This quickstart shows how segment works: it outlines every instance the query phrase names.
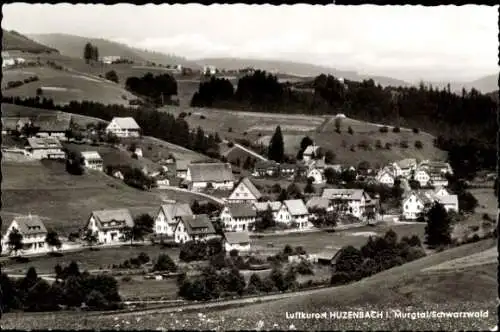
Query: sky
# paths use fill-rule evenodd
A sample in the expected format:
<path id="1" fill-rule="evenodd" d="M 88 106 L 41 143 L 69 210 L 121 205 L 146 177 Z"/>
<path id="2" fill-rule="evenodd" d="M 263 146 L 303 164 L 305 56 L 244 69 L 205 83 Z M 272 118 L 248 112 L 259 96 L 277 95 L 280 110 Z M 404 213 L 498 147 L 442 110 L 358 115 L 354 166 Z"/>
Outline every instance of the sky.
<path id="1" fill-rule="evenodd" d="M 23 33 L 62 33 L 109 39 L 137 47 L 181 56 L 191 59 L 214 57 L 230 57 L 286 60 L 321 65 L 343 70 L 354 70 L 362 74 L 388 76 L 409 81 L 428 80 L 445 80 L 462 81 L 471 80 L 498 72 L 498 6 L 479 6 L 475 5 L 426 7 L 422 6 L 314 6 L 305 4 L 285 6 L 259 5 L 151 5 L 139 6 L 127 4 L 111 5 L 29 4 L 16 3 L 3 6 L 2 28 Z"/>

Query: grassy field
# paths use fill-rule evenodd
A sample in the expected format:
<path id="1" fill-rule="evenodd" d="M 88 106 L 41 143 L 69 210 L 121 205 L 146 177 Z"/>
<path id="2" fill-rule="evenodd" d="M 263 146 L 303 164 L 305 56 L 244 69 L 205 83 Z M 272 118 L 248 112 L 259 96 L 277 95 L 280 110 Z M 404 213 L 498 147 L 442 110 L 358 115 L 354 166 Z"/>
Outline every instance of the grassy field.
<path id="1" fill-rule="evenodd" d="M 293 328 L 300 330 L 328 330 L 343 329 L 364 330 L 368 329 L 399 330 L 486 330 L 496 325 L 496 295 L 491 290 L 497 286 L 496 264 L 488 264 L 466 268 L 455 273 L 423 272 L 426 268 L 475 253 L 479 253 L 489 249 L 495 245 L 495 240 L 486 240 L 480 242 L 448 250 L 383 272 L 353 284 L 316 291 L 308 295 L 300 295 L 282 300 L 230 309 L 203 311 L 205 316 L 200 316 L 198 311 L 188 312 L 141 314 L 132 313 L 115 319 L 113 315 L 100 316 L 90 313 L 77 313 L 65 312 L 49 314 L 6 314 L 2 328 L 41 329 L 57 325 L 61 328 L 74 329 L 111 328 L 134 329 L 181 329 L 254 330 L 261 319 L 264 324 L 263 329 L 286 330 Z M 354 310 L 400 310 L 404 312 L 431 311 L 435 310 L 447 312 L 488 310 L 489 318 L 459 319 L 363 319 L 341 320 L 324 319 L 292 320 L 286 318 L 286 312 L 292 313 L 297 311 L 313 313 Z"/>
<path id="2" fill-rule="evenodd" d="M 43 162 L 18 163 L 2 162 L 2 169 L 3 176 L 2 191 L 3 206 L 0 214 L 4 219 L 3 228 L 7 227 L 14 215 L 31 213 L 41 215 L 47 227 L 51 227 L 62 233 L 68 233 L 76 230 L 84 225 L 92 210 L 118 208 L 129 208 L 133 214 L 145 213 L 153 213 L 158 207 L 162 201 L 159 195 L 134 189 L 100 172 L 92 171 L 81 176 L 72 176 L 65 171 L 64 163 L 52 162 Z"/>
<path id="3" fill-rule="evenodd" d="M 2 93 L 6 96 L 34 97 L 38 88 L 42 88 L 43 92 L 42 97 L 53 99 L 56 104 L 65 104 L 74 100 L 78 101 L 89 100 L 106 104 L 115 104 L 128 105 L 130 99 L 136 99 L 136 97 L 124 89 L 122 86 L 98 77 L 85 74 L 71 70 L 58 70 L 45 66 L 43 67 L 34 67 L 3 70 L 3 82 L 22 80 L 30 76 L 38 76 L 39 80 L 11 89 L 4 89 L 4 85 L 2 85 Z"/>

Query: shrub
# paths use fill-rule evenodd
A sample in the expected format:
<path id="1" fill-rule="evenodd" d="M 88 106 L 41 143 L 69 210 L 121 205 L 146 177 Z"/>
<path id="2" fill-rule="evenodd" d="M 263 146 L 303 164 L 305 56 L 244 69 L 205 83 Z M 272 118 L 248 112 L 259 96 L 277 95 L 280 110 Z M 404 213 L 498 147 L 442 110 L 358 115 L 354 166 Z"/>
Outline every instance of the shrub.
<path id="1" fill-rule="evenodd" d="M 156 262 L 153 267 L 153 271 L 162 271 L 175 272 L 177 269 L 177 267 L 173 261 L 168 255 L 164 254 L 160 254 Z"/>
<path id="2" fill-rule="evenodd" d="M 423 143 L 420 141 L 419 140 L 415 141 L 415 145 L 414 143 L 415 148 L 420 149 L 424 148 L 423 147 Z"/>
<path id="3" fill-rule="evenodd" d="M 296 272 L 302 275 L 313 275 L 314 273 L 311 264 L 305 261 L 301 261 L 300 263 L 295 266 Z"/>
<path id="4" fill-rule="evenodd" d="M 418 134 L 419 133 L 419 129 L 418 128 L 414 128 L 412 129 L 413 133 Z"/>
<path id="5" fill-rule="evenodd" d="M 382 144 L 381 140 L 377 140 L 375 144 L 375 148 L 380 149 L 382 149 L 383 145 L 382 147 Z"/>
<path id="6" fill-rule="evenodd" d="M 234 143 L 232 142 L 228 142 L 227 144 L 228 148 L 230 148 L 234 147 Z"/>
<path id="7" fill-rule="evenodd" d="M 203 115 L 200 115 L 200 119 L 205 119 L 207 118 Z"/>
<path id="8" fill-rule="evenodd" d="M 230 133 L 233 131 L 232 127 L 229 127 L 228 129 L 228 133 L 229 131 Z"/>
<path id="9" fill-rule="evenodd" d="M 330 282 L 331 285 L 341 285 L 346 284 L 352 281 L 351 277 L 348 273 L 344 272 L 334 272 L 331 277 Z"/>
<path id="10" fill-rule="evenodd" d="M 349 126 L 348 128 L 348 132 L 351 136 L 352 134 L 353 136 L 354 132 L 351 126 Z"/>
<path id="11" fill-rule="evenodd" d="M 390 150 L 392 146 L 392 144 L 388 142 L 385 144 L 385 148 L 386 150 Z"/>
<path id="12" fill-rule="evenodd" d="M 407 141 L 401 141 L 400 143 L 400 147 L 402 148 L 406 148 L 405 149 L 409 147 L 409 146 Z"/>
<path id="13" fill-rule="evenodd" d="M 389 131 L 387 126 L 383 126 L 379 128 L 379 132 L 383 133 L 387 133 Z"/>
<path id="14" fill-rule="evenodd" d="M 492 220 L 490 216 L 488 215 L 490 214 L 484 213 L 482 217 L 483 220 L 490 221 Z"/>
<path id="15" fill-rule="evenodd" d="M 124 282 L 128 282 L 127 283 L 132 281 L 132 278 L 129 276 L 125 276 L 120 279 Z"/>
<path id="16" fill-rule="evenodd" d="M 394 126 L 392 131 L 395 133 L 399 133 L 400 131 L 400 130 L 399 126 Z"/>

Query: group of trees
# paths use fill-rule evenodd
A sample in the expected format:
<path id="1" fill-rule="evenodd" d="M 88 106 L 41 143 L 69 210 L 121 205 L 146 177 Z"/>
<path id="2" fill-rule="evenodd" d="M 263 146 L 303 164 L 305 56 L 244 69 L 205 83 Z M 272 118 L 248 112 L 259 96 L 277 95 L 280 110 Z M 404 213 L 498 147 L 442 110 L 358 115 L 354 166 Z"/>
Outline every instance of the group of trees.
<path id="1" fill-rule="evenodd" d="M 232 94 L 232 87 L 229 81 L 214 79 L 206 83 L 196 96 L 196 106 L 219 107 L 256 111 L 269 111 L 288 113 L 292 112 L 314 114 L 335 114 L 341 112 L 349 116 L 363 120 L 375 122 L 385 122 L 398 128 L 402 125 L 418 128 L 437 135 L 435 146 L 449 152 L 449 160 L 454 170 L 461 176 L 468 176 L 479 168 L 496 168 L 496 146 L 491 138 L 496 136 L 496 103 L 490 96 L 484 95 L 473 89 L 469 91 L 463 90 L 461 94 L 452 93 L 450 88 L 439 89 L 421 84 L 419 87 L 382 87 L 370 79 L 359 82 L 345 80 L 341 81 L 330 75 L 320 75 L 311 82 L 301 84 L 303 88 L 313 89 L 313 93 L 279 83 L 277 77 L 257 70 L 253 75 L 248 75 L 240 79 L 236 91 Z"/>
<path id="2" fill-rule="evenodd" d="M 145 213 L 138 216 L 134 219 L 134 224 L 132 227 L 128 226 L 124 228 L 123 235 L 125 241 L 130 241 L 132 246 L 133 241 L 143 240 L 146 235 L 153 233 L 154 220 L 149 214 Z"/>
<path id="3" fill-rule="evenodd" d="M 177 83 L 174 77 L 168 74 L 162 74 L 154 76 L 152 73 L 148 73 L 141 77 L 128 77 L 125 84 L 126 89 L 133 93 L 146 98 L 156 106 L 171 104 L 171 98 L 173 95 L 177 95 Z"/>
<path id="4" fill-rule="evenodd" d="M 68 104 L 63 106 L 55 105 L 51 99 L 8 97 L 2 96 L 2 102 L 36 108 L 41 108 L 100 118 L 106 121 L 111 121 L 113 117 L 133 117 L 141 128 L 142 134 L 155 137 L 189 149 L 197 148 L 200 153 L 219 154 L 218 145 L 213 142 L 218 142 L 216 135 L 208 135 L 205 142 L 199 144 L 200 140 L 196 139 L 198 131 L 191 130 L 187 122 L 181 117 L 175 117 L 171 114 L 157 111 L 148 107 L 132 108 L 119 105 L 105 105 L 100 103 L 83 101 L 79 102 L 73 101 Z"/>
<path id="5" fill-rule="evenodd" d="M 2 292 L 2 312 L 7 312 L 16 310 L 33 311 L 53 311 L 62 309 L 66 307 L 85 307 L 92 310 L 100 310 L 115 309 L 119 307 L 121 303 L 121 299 L 119 295 L 117 282 L 113 277 L 102 275 L 91 275 L 87 272 L 80 272 L 77 263 L 72 262 L 64 268 L 59 265 L 55 266 L 56 277 L 56 281 L 51 284 L 39 277 L 34 267 L 29 268 L 24 278 L 16 279 L 11 278 L 2 273 L 0 276 L 0 284 Z"/>
<path id="6" fill-rule="evenodd" d="M 119 83 L 119 78 L 116 72 L 117 71 L 112 70 L 105 73 L 105 78 L 110 81 L 117 83 Z"/>
<path id="7" fill-rule="evenodd" d="M 405 236 L 398 241 L 397 235 L 393 230 L 389 230 L 383 237 L 369 237 L 368 241 L 360 250 L 350 246 L 342 248 L 335 260 L 335 269 L 332 275 L 331 284 L 343 284 L 359 280 L 379 272 L 414 260 L 422 257 L 426 255 L 423 249 L 419 238 L 415 235 L 409 238 Z"/>
<path id="8" fill-rule="evenodd" d="M 212 238 L 205 242 L 195 241 L 189 241 L 181 245 L 179 254 L 179 258 L 181 261 L 188 262 L 207 259 L 212 256 L 216 255 L 222 252 L 224 252 L 224 248 L 222 244 L 222 240 L 219 238 Z"/>
<path id="9" fill-rule="evenodd" d="M 83 53 L 83 57 L 85 61 L 87 64 L 91 62 L 91 61 L 95 62 L 99 61 L 99 51 L 97 47 L 88 42 L 88 43 L 85 44 Z"/>

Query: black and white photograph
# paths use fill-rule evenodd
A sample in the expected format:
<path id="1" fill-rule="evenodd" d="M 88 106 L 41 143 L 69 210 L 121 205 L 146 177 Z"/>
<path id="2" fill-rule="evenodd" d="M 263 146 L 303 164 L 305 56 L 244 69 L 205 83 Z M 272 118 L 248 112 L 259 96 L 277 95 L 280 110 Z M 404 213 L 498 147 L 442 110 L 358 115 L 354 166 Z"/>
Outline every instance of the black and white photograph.
<path id="1" fill-rule="evenodd" d="M 328 330 L 439 330 L 498 331 L 498 204 L 499 6 L 474 5 L 454 6 L 336 5 L 156 4 L 45 4 L 11 3 L 2 6 L 0 277 L 0 330 L 214 330 L 305 331 Z"/>

